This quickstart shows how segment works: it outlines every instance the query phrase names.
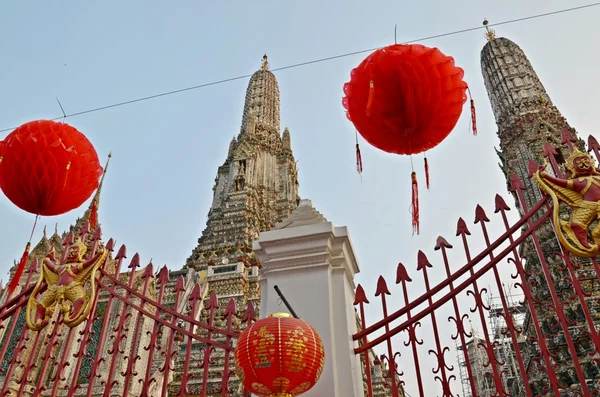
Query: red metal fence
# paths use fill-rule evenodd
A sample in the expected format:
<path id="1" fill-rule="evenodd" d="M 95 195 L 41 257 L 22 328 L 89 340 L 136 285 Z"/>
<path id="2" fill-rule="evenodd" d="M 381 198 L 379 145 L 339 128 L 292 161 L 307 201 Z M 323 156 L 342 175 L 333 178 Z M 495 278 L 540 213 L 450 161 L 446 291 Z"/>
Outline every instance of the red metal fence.
<path id="1" fill-rule="evenodd" d="M 355 300 L 362 322 L 362 330 L 352 337 L 359 345 L 354 351 L 361 356 L 365 371 L 368 397 L 373 397 L 373 361 L 366 359 L 370 348 L 383 353 L 379 358 L 384 365 L 383 376 L 391 396 L 413 395 L 426 396 L 600 396 L 600 339 L 598 333 L 600 322 L 600 267 L 596 257 L 584 258 L 572 255 L 556 238 L 552 215 L 553 201 L 540 191 L 532 179 L 521 180 L 513 174 L 510 186 L 521 216 L 511 226 L 508 203 L 498 194 L 495 199 L 494 217 L 498 224 L 489 223 L 491 216 L 479 205 L 475 208 L 474 227 L 461 218 L 457 222 L 455 242 L 439 236 L 434 248 L 435 256 L 419 251 L 415 266 L 399 263 L 394 286 L 379 277 L 373 298 L 367 296 L 362 286 L 358 286 Z M 563 145 L 558 149 L 545 143 L 543 152 L 550 165 L 546 168 L 560 178 L 565 178 L 564 155 L 577 150 L 569 132 L 563 132 Z M 365 314 L 380 310 L 381 320 L 368 326 Z M 587 146 L 598 158 L 600 146 L 591 136 Z M 521 298 L 518 304 L 512 304 L 509 284 Z M 529 178 L 541 168 L 532 160 L 529 164 Z M 492 293 L 499 297 L 497 305 L 491 307 L 488 297 Z M 561 219 L 566 219 L 568 208 L 560 206 Z M 522 322 L 516 321 L 517 312 L 525 314 Z M 542 198 L 532 205 L 531 197 Z M 389 309 L 392 301 L 398 310 Z M 492 229 L 499 235 L 493 240 Z"/>
<path id="2" fill-rule="evenodd" d="M 131 259 L 127 273 L 120 273 L 127 250 L 122 246 L 113 260 L 107 260 L 97 274 L 97 293 L 93 298 L 91 313 L 79 326 L 72 328 L 65 325 L 58 310 L 52 316 L 47 326 L 38 331 L 31 331 L 25 323 L 27 302 L 32 293 L 39 269 L 37 259 L 30 264 L 24 289 L 0 307 L 0 396 L 241 396 L 250 396 L 241 387 L 234 372 L 233 349 L 241 328 L 255 320 L 255 311 L 251 304 L 239 311 L 233 299 L 221 308 L 214 293 L 206 297 L 199 284 L 186 282 L 182 275 L 173 279 L 165 266 L 155 275 L 152 263 L 141 269 L 138 254 Z M 91 258 L 100 245 L 100 229 L 93 236 L 81 235 L 83 242 L 87 237 L 93 246 Z M 63 261 L 73 239 L 71 235 L 66 238 Z M 111 252 L 114 244 L 111 239 L 105 247 Z"/>

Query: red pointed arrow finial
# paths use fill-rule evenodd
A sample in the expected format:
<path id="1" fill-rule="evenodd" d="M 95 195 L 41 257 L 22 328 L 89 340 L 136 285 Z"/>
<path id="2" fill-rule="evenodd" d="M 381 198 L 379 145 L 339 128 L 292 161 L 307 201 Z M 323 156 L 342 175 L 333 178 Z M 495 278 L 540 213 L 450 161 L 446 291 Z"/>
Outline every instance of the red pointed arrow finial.
<path id="1" fill-rule="evenodd" d="M 368 304 L 370 303 L 367 298 L 363 287 L 359 284 L 358 283 L 355 294 L 355 299 L 353 304 L 356 305 L 363 303 L 364 304 Z"/>
<path id="2" fill-rule="evenodd" d="M 457 226 L 456 236 L 462 236 L 469 235 L 471 234 L 463 218 L 462 217 L 458 219 Z"/>
<path id="3" fill-rule="evenodd" d="M 436 250 L 438 250 L 442 248 L 447 249 L 452 249 L 453 247 L 444 237 L 440 236 L 439 235 L 436 241 L 436 244 L 434 248 Z"/>
<path id="4" fill-rule="evenodd" d="M 543 145 L 543 154 L 545 157 L 549 157 L 557 154 L 557 152 L 553 145 L 548 142 L 545 142 Z"/>
<path id="5" fill-rule="evenodd" d="M 476 207 L 475 214 L 475 218 L 474 223 L 476 224 L 482 222 L 490 222 L 490 221 L 485 212 L 485 211 L 482 206 L 478 204 Z"/>
<path id="6" fill-rule="evenodd" d="M 119 250 L 115 258 L 115 259 L 119 260 L 122 259 L 127 258 L 126 250 L 126 246 L 124 245 L 122 245 Z"/>
<path id="7" fill-rule="evenodd" d="M 589 135 L 588 140 L 588 152 L 594 150 L 600 150 L 600 145 L 595 137 L 591 135 Z"/>
<path id="8" fill-rule="evenodd" d="M 421 270 L 427 268 L 427 267 L 431 268 L 432 266 L 427 257 L 423 251 L 419 250 L 417 256 L 417 270 Z"/>
<path id="9" fill-rule="evenodd" d="M 245 323 L 255 320 L 256 314 L 255 308 L 251 301 L 247 303 L 247 308 L 242 318 L 242 322 Z"/>
<path id="10" fill-rule="evenodd" d="M 516 192 L 517 190 L 521 190 L 525 189 L 525 187 L 519 177 L 515 174 L 514 173 L 511 177 L 510 182 L 510 191 L 512 192 Z"/>
<path id="11" fill-rule="evenodd" d="M 539 166 L 535 161 L 531 160 L 529 160 L 528 165 L 528 176 L 531 178 L 535 173 L 539 171 L 540 167 Z"/>
<path id="12" fill-rule="evenodd" d="M 115 242 L 113 238 L 110 238 L 106 245 L 106 249 L 110 252 L 113 252 L 114 250 Z"/>
<path id="13" fill-rule="evenodd" d="M 142 276 L 144 279 L 149 277 L 153 277 L 154 275 L 153 265 L 151 261 L 146 267 Z"/>
<path id="14" fill-rule="evenodd" d="M 402 282 L 411 282 L 412 280 L 408 274 L 406 267 L 401 263 L 399 263 L 397 267 L 397 271 L 396 284 L 398 284 Z"/>
<path id="15" fill-rule="evenodd" d="M 224 312 L 223 317 L 227 317 L 229 315 L 235 315 L 237 312 L 236 306 L 235 302 L 233 298 L 231 298 L 228 303 Z"/>
<path id="16" fill-rule="evenodd" d="M 387 286 L 385 279 L 381 276 L 380 275 L 377 282 L 377 286 L 375 294 L 376 297 L 382 295 L 380 294 L 391 295 Z"/>
<path id="17" fill-rule="evenodd" d="M 194 301 L 200 298 L 200 288 L 199 284 L 195 284 L 189 297 L 190 302 L 191 301 Z"/>
<path id="18" fill-rule="evenodd" d="M 211 292 L 209 299 L 205 306 L 207 310 L 208 309 L 217 309 L 218 307 L 218 301 L 215 291 Z"/>
<path id="19" fill-rule="evenodd" d="M 128 268 L 134 269 L 140 266 L 140 258 L 139 253 L 136 253 L 132 258 Z"/>
<path id="20" fill-rule="evenodd" d="M 179 292 L 183 292 L 185 289 L 185 283 L 182 275 L 177 279 L 174 291 L 175 293 Z"/>
<path id="21" fill-rule="evenodd" d="M 563 128 L 561 132 L 561 136 L 562 140 L 561 143 L 574 142 L 576 141 L 569 130 L 565 128 Z"/>
<path id="22" fill-rule="evenodd" d="M 168 266 L 163 266 L 160 271 L 158 279 L 159 283 L 164 285 L 164 284 L 169 282 L 170 281 L 169 276 L 169 271 L 167 267 Z"/>
<path id="23" fill-rule="evenodd" d="M 511 209 L 510 208 L 506 203 L 502 196 L 498 194 L 496 194 L 495 201 L 495 211 L 493 212 L 497 213 L 501 211 L 508 211 Z"/>

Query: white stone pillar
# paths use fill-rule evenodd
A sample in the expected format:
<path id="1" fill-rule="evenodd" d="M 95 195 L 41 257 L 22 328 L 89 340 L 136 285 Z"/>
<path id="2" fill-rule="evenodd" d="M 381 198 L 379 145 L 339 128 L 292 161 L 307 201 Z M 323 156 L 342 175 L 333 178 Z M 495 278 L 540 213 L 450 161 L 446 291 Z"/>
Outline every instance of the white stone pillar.
<path id="1" fill-rule="evenodd" d="M 325 353 L 325 366 L 320 379 L 313 389 L 302 395 L 308 397 L 360 397 L 364 396 L 360 358 L 354 354 L 354 343 L 351 336 L 357 332 L 355 312 L 353 306 L 355 286 L 353 277 L 360 270 L 346 227 L 335 227 L 313 208 L 310 200 L 302 200 L 298 208 L 289 216 L 269 231 L 261 233 L 253 248 L 262 265 L 261 274 L 261 301 L 260 318 L 275 312 L 288 311 L 273 288 L 277 285 L 298 316 L 315 328 L 324 343 Z"/>

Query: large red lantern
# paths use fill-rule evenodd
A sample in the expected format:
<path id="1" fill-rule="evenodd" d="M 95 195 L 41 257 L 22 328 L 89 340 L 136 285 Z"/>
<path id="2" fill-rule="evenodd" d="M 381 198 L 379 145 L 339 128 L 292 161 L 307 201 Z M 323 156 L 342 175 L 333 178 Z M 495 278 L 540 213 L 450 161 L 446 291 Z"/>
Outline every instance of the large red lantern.
<path id="1" fill-rule="evenodd" d="M 98 187 L 102 169 L 95 149 L 86 137 L 75 128 L 66 124 L 48 120 L 39 120 L 26 123 L 16 129 L 0 142 L 0 188 L 11 202 L 21 209 L 39 216 L 53 216 L 63 214 L 83 204 Z M 8 286 L 11 293 L 15 288 L 23 272 L 28 255 L 30 242 L 28 242 L 16 272 Z"/>
<path id="2" fill-rule="evenodd" d="M 75 128 L 67 124 L 48 120 L 40 120 L 26 123 L 16 129 L 6 137 L 0 146 L 0 188 L 11 202 L 23 210 L 39 216 L 53 216 L 63 214 L 83 204 L 97 188 L 102 171 L 96 151 L 88 139 Z"/>
<path id="3" fill-rule="evenodd" d="M 347 115 L 363 138 L 372 145 L 386 152 L 403 155 L 410 155 L 424 152 L 435 147 L 447 137 L 456 125 L 467 98 L 468 84 L 463 81 L 464 71 L 455 65 L 453 57 L 444 55 L 438 48 L 430 48 L 417 44 L 395 44 L 378 50 L 370 55 L 356 68 L 352 70 L 350 81 L 344 85 L 343 105 L 347 111 Z M 418 234 L 418 207 L 416 174 L 413 169 L 411 176 L 413 187 L 413 226 Z M 357 141 L 357 171 L 362 172 L 362 159 Z M 474 104 L 471 100 L 473 133 L 476 133 Z M 427 186 L 429 188 L 428 166 L 425 158 Z"/>
<path id="4" fill-rule="evenodd" d="M 235 350 L 236 370 L 238 376 L 248 391 L 259 396 L 272 397 L 291 397 L 300 395 L 312 388 L 320 377 L 324 364 L 324 350 L 322 342 L 318 334 L 309 324 L 286 313 L 275 313 L 250 325 L 240 336 Z"/>

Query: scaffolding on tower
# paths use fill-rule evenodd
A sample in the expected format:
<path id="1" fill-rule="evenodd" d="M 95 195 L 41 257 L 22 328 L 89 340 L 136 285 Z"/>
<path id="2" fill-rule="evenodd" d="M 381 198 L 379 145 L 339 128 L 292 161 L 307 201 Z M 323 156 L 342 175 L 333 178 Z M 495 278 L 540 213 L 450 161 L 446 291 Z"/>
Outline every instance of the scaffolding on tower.
<path id="1" fill-rule="evenodd" d="M 499 297 L 489 295 L 488 300 L 488 328 L 490 332 L 490 338 L 494 344 L 494 350 L 498 363 L 498 371 L 503 374 L 502 379 L 504 390 L 509 392 L 513 395 L 521 395 L 524 391 L 523 379 L 520 375 L 513 345 L 504 314 L 504 310 Z M 493 395 L 496 389 L 491 374 L 491 368 L 484 366 L 488 361 L 487 353 L 479 344 L 485 345 L 485 339 L 479 336 L 477 331 L 471 323 L 471 331 L 472 337 L 466 343 L 466 355 L 458 339 L 456 343 L 456 349 L 460 380 L 464 397 L 473 397 L 467 369 L 467 359 L 470 365 L 477 396 Z M 509 311 L 509 315 L 517 329 L 521 330 L 525 319 L 526 311 L 524 306 L 518 302 L 518 296 L 511 293 L 513 285 L 503 286 L 504 294 Z M 518 333 L 518 344 L 526 343 L 526 337 Z"/>

